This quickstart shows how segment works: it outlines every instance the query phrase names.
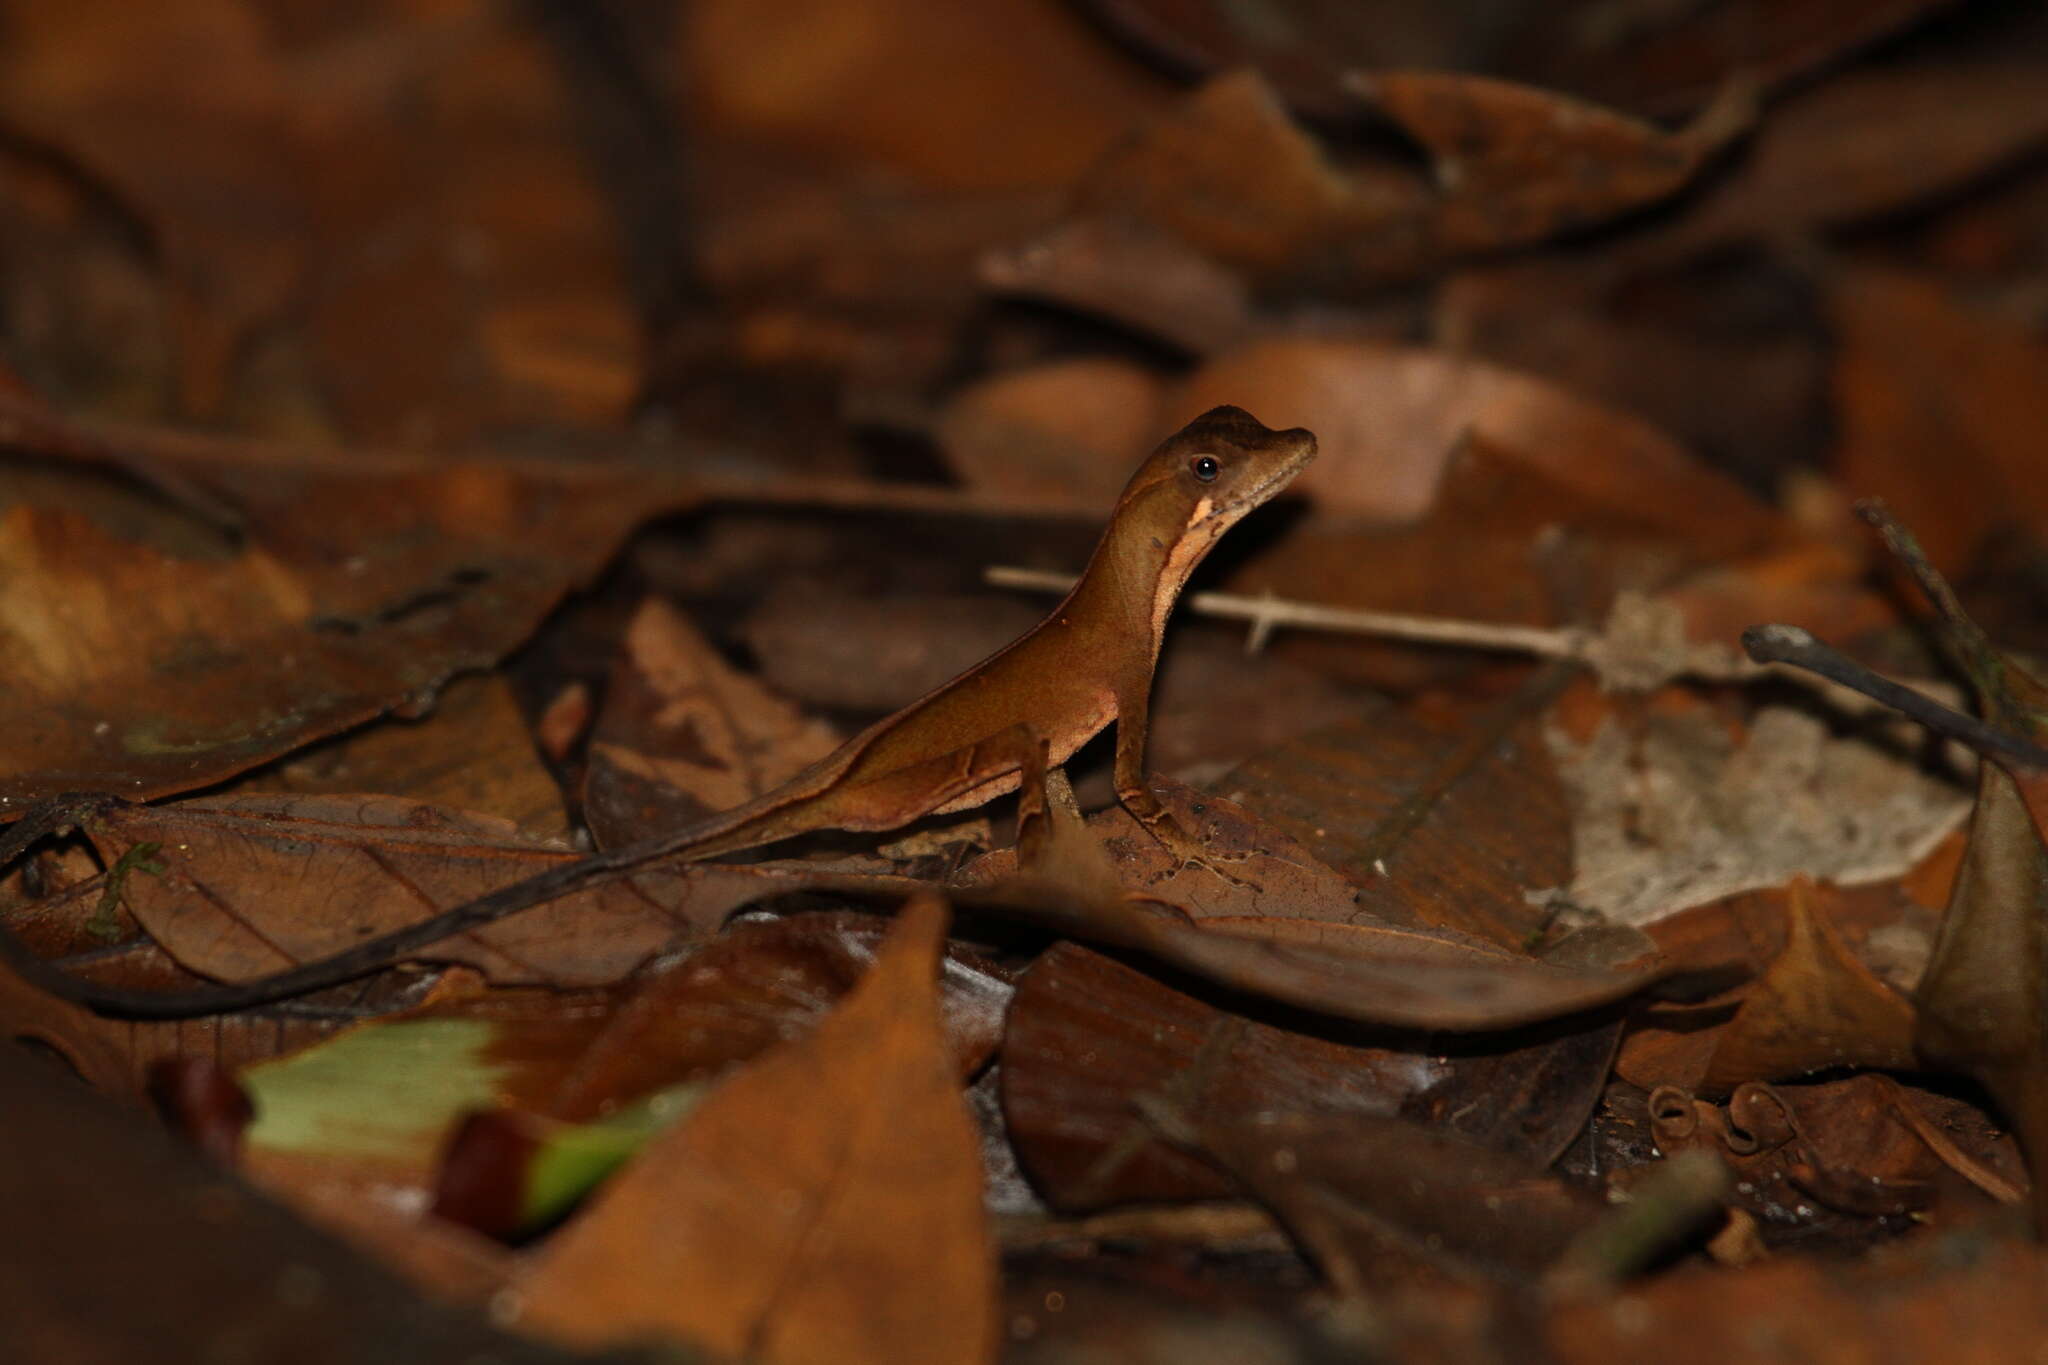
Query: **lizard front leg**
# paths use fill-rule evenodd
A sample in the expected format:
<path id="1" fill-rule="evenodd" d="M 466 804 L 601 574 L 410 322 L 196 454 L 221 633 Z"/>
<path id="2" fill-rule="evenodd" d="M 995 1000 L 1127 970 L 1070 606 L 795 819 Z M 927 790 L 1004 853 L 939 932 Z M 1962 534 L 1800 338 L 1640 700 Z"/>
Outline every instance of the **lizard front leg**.
<path id="1" fill-rule="evenodd" d="M 1118 689 L 1117 736 L 1113 781 L 1119 801 L 1147 833 L 1183 865 L 1199 865 L 1228 883 L 1258 889 L 1255 885 L 1224 870 L 1199 837 L 1184 827 L 1146 782 L 1144 759 L 1148 735 L 1150 678 L 1149 668 L 1143 678 Z"/>

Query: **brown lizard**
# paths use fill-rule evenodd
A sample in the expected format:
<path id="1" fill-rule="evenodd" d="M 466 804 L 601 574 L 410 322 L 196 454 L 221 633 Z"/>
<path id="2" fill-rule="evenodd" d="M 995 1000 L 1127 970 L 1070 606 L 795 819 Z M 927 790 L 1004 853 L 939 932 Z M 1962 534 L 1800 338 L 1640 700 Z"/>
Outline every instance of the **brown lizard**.
<path id="1" fill-rule="evenodd" d="M 171 995 L 105 989 L 65 976 L 60 988 L 39 970 L 36 979 L 83 1003 L 122 1013 L 163 1016 L 238 1008 L 333 984 L 390 964 L 423 946 L 664 859 L 703 860 L 820 830 L 881 831 L 930 815 L 970 808 L 1017 789 L 1025 774 L 1062 761 L 1114 720 L 1118 727 L 1113 779 L 1120 802 L 1171 854 L 1207 865 L 1200 841 L 1178 824 L 1143 779 L 1151 683 L 1167 617 L 1188 576 L 1228 528 L 1275 495 L 1315 456 L 1316 440 L 1306 429 L 1270 430 L 1240 408 L 1213 408 L 1164 441 L 1140 466 L 1121 495 L 1081 579 L 1045 620 L 1010 645 L 890 717 L 877 722 L 773 791 L 683 828 L 549 870 L 399 931 L 258 981 Z"/>

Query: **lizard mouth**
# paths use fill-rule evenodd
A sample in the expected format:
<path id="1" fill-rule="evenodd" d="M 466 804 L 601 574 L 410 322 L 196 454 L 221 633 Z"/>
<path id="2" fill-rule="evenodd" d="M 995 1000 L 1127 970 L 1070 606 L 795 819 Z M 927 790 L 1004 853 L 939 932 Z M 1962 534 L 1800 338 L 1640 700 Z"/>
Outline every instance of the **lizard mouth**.
<path id="1" fill-rule="evenodd" d="M 1226 501 L 1220 503 L 1210 512 L 1211 519 L 1239 515 L 1266 501 L 1292 480 L 1317 456 L 1317 444 L 1313 435 L 1302 428 L 1280 434 L 1296 436 L 1295 450 L 1281 465 L 1256 482 L 1238 490 Z"/>

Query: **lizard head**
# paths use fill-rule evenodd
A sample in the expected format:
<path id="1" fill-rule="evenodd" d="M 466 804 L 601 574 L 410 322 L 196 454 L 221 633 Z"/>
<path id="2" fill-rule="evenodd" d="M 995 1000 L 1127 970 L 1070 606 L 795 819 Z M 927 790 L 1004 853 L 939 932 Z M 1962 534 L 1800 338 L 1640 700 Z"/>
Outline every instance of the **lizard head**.
<path id="1" fill-rule="evenodd" d="M 1201 415 L 1164 441 L 1142 465 L 1125 491 L 1122 506 L 1137 512 L 1152 534 L 1170 545 L 1191 537 L 1210 542 L 1289 483 L 1316 455 L 1316 438 L 1306 429 L 1271 430 L 1242 409 L 1223 405 Z"/>
<path id="2" fill-rule="evenodd" d="M 1227 529 L 1286 486 L 1316 454 L 1316 438 L 1305 429 L 1272 430 L 1241 409 L 1224 405 L 1206 412 L 1165 440 L 1143 463 L 1125 489 L 1091 565 L 1091 577 L 1102 563 L 1117 566 L 1113 579 L 1129 591 L 1134 584 L 1145 583 L 1155 650 L 1167 612 L 1192 571 Z"/>

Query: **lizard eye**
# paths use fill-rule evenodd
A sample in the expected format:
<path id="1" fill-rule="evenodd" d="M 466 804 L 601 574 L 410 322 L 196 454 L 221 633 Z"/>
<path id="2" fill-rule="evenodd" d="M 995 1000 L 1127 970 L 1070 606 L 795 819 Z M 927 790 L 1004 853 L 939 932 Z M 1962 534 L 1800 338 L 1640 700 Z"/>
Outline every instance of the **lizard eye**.
<path id="1" fill-rule="evenodd" d="M 1190 470 L 1198 480 L 1206 483 L 1214 480 L 1220 472 L 1220 463 L 1211 455 L 1199 455 L 1192 458 L 1189 465 Z"/>

